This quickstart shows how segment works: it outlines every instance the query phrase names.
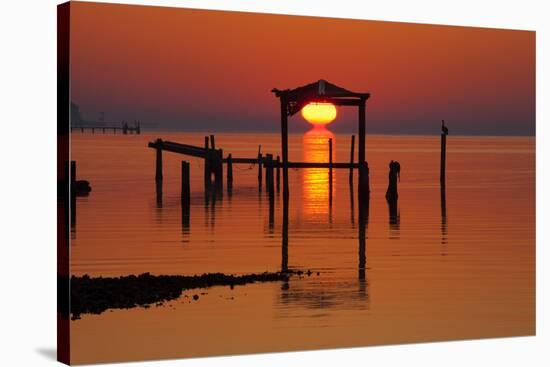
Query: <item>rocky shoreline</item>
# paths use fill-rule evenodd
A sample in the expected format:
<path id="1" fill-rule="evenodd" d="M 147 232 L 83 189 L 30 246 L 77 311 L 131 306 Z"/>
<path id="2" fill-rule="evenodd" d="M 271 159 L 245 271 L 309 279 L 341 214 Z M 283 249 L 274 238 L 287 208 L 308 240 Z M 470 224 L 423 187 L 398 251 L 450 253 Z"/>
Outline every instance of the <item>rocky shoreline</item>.
<path id="1" fill-rule="evenodd" d="M 166 275 L 152 275 L 148 273 L 117 277 L 106 277 L 72 276 L 70 281 L 71 293 L 71 311 L 72 319 L 79 319 L 81 314 L 99 314 L 109 309 L 127 309 L 137 307 L 149 307 L 149 305 L 178 298 L 184 290 L 199 288 L 206 288 L 214 286 L 233 286 L 259 282 L 287 281 L 290 277 L 290 273 L 277 272 L 273 273 L 264 272 L 259 274 L 235 275 L 228 275 L 221 273 L 210 273 L 192 276 Z"/>

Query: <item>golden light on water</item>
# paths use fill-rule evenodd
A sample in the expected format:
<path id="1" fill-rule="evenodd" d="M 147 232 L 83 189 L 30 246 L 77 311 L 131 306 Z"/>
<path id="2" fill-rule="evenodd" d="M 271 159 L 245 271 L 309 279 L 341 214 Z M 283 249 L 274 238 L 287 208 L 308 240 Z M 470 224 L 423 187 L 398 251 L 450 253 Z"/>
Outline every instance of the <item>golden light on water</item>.
<path id="1" fill-rule="evenodd" d="M 317 125 L 325 125 L 330 123 L 336 118 L 337 114 L 336 108 L 333 104 L 329 103 L 310 103 L 301 109 L 301 113 L 303 118 L 312 124 Z"/>
<path id="2" fill-rule="evenodd" d="M 303 170 L 303 209 L 305 213 L 318 219 L 317 216 L 323 217 L 329 213 L 329 168 L 309 168 Z M 309 162 L 320 162 L 324 163 L 329 162 L 329 147 L 328 140 L 333 138 L 333 161 L 335 157 L 336 141 L 333 133 L 326 129 L 322 125 L 314 128 L 303 135 L 303 145 L 304 161 Z M 333 185 L 337 174 L 333 171 Z"/>

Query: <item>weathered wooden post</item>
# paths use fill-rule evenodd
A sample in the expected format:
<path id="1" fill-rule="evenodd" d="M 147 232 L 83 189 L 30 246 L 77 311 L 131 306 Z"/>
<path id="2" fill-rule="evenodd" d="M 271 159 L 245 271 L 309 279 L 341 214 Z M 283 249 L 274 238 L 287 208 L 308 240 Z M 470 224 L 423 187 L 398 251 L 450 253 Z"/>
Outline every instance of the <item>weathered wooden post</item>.
<path id="1" fill-rule="evenodd" d="M 266 165 L 266 173 L 267 171 L 266 178 L 267 182 L 266 184 L 266 188 L 269 194 L 271 200 L 274 196 L 275 185 L 274 182 L 274 169 L 273 162 L 274 164 L 273 155 L 271 154 L 267 154 L 266 157 L 267 164 Z"/>
<path id="2" fill-rule="evenodd" d="M 210 159 L 209 139 L 208 136 L 205 136 L 204 141 L 205 147 L 204 168 L 204 181 L 206 186 L 209 186 L 211 181 Z"/>
<path id="3" fill-rule="evenodd" d="M 216 152 L 215 161 L 215 181 L 216 185 L 219 190 L 223 190 L 223 150 L 219 148 Z"/>
<path id="4" fill-rule="evenodd" d="M 76 162 L 71 160 L 70 165 L 70 202 L 70 212 L 71 228 L 75 229 L 76 221 Z"/>
<path id="5" fill-rule="evenodd" d="M 369 200 L 370 189 L 369 180 L 369 167 L 367 161 L 362 163 L 358 163 L 359 176 L 359 180 L 358 191 L 359 200 Z"/>
<path id="6" fill-rule="evenodd" d="M 329 144 L 329 202 L 330 206 L 332 204 L 333 184 L 333 141 L 331 137 L 328 142 Z"/>
<path id="7" fill-rule="evenodd" d="M 389 173 L 388 180 L 389 178 L 388 188 L 385 196 L 388 202 L 397 201 L 398 197 L 398 180 L 400 172 L 400 166 L 399 162 L 392 160 L 389 165 Z"/>
<path id="8" fill-rule="evenodd" d="M 446 164 L 446 137 L 448 134 L 448 130 L 445 124 L 444 120 L 442 120 L 441 146 L 440 170 L 440 184 L 443 188 L 445 186 Z"/>
<path id="9" fill-rule="evenodd" d="M 262 160 L 262 155 L 259 151 L 258 156 L 258 181 L 259 189 L 260 193 L 262 189 L 262 166 L 263 158 Z"/>
<path id="10" fill-rule="evenodd" d="M 232 189 L 233 183 L 233 175 L 232 158 L 232 154 L 229 154 L 227 158 L 227 191 L 230 193 Z"/>
<path id="11" fill-rule="evenodd" d="M 267 186 L 266 184 L 269 197 L 269 227 L 272 232 L 274 224 L 274 198 L 275 194 L 274 176 L 273 158 L 272 154 L 266 154 L 266 170 L 267 174 L 266 176 Z"/>
<path id="12" fill-rule="evenodd" d="M 181 189 L 181 196 L 182 218 L 182 229 L 185 234 L 189 231 L 190 213 L 190 163 L 182 160 L 181 165 L 181 174 L 182 178 Z"/>
<path id="13" fill-rule="evenodd" d="M 280 158 L 281 157 L 277 156 L 276 161 L 277 165 L 276 170 L 276 189 L 278 193 L 280 190 Z"/>
<path id="14" fill-rule="evenodd" d="M 288 163 L 288 96 L 286 92 L 282 92 L 280 96 L 281 129 L 282 150 L 283 172 L 283 196 L 288 197 L 289 193 Z"/>
<path id="15" fill-rule="evenodd" d="M 355 139 L 355 135 L 352 135 L 351 138 L 350 160 L 349 180 L 350 184 L 353 184 L 353 167 L 354 159 Z"/>
<path id="16" fill-rule="evenodd" d="M 163 179 L 162 154 L 162 140 L 157 138 L 156 143 L 156 171 L 155 180 L 158 181 L 162 181 Z"/>
<path id="17" fill-rule="evenodd" d="M 360 198 L 367 199 L 369 194 L 368 171 L 368 166 L 366 165 L 365 154 L 366 127 L 365 114 L 365 110 L 366 98 L 362 97 L 359 102 L 358 114 L 359 120 L 359 142 L 358 146 L 359 152 L 358 151 L 359 176 L 359 190 Z"/>
<path id="18" fill-rule="evenodd" d="M 190 204 L 190 166 L 189 162 L 183 161 L 181 163 L 181 201 L 182 205 L 187 206 L 191 205 Z"/>
<path id="19" fill-rule="evenodd" d="M 269 192 L 269 166 L 268 164 L 264 164 L 265 177 L 266 191 L 268 194 Z M 271 163 L 270 158 L 270 156 L 272 161 L 272 154 L 266 154 L 265 157 L 267 163 Z"/>
<path id="20" fill-rule="evenodd" d="M 216 149 L 215 142 L 215 137 L 214 135 L 210 135 L 210 141 L 211 149 L 214 150 Z"/>
<path id="21" fill-rule="evenodd" d="M 76 187 L 76 161 L 71 161 L 70 168 L 70 185 L 71 195 L 76 195 L 75 191 Z"/>

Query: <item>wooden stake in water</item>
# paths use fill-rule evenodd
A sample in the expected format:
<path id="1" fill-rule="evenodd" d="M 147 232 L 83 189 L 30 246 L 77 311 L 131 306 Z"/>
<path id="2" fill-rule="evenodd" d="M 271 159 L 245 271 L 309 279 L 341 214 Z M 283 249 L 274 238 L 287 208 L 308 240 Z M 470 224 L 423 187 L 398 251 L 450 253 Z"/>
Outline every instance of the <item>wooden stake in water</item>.
<path id="1" fill-rule="evenodd" d="M 441 146 L 440 170 L 440 184 L 443 188 L 445 186 L 446 166 L 446 137 L 448 134 L 448 130 L 445 124 L 444 120 L 442 120 Z"/>
<path id="2" fill-rule="evenodd" d="M 232 158 L 232 154 L 229 154 L 227 158 L 227 191 L 230 192 L 232 188 L 233 182 L 233 175 Z"/>
<path id="3" fill-rule="evenodd" d="M 333 164 L 332 166 L 333 160 L 333 141 L 331 137 L 328 142 L 329 142 L 329 203 L 332 204 L 333 180 Z"/>
<path id="4" fill-rule="evenodd" d="M 355 135 L 352 135 L 351 138 L 350 160 L 349 181 L 351 185 L 353 182 L 353 168 L 354 158 L 355 140 Z"/>
<path id="5" fill-rule="evenodd" d="M 278 193 L 280 190 L 280 158 L 278 155 L 276 159 L 277 164 L 276 173 L 276 189 Z"/>
<path id="6" fill-rule="evenodd" d="M 156 171 L 155 180 L 158 181 L 162 181 L 163 179 L 163 174 L 162 169 L 163 171 L 162 162 L 162 141 L 161 139 L 157 139 L 156 156 Z"/>
<path id="7" fill-rule="evenodd" d="M 190 166 L 189 162 L 183 161 L 181 163 L 181 201 L 182 205 L 187 206 L 191 205 L 190 204 Z"/>
<path id="8" fill-rule="evenodd" d="M 262 187 L 262 158 L 261 149 L 261 145 L 259 146 L 258 159 L 258 179 L 259 191 L 261 191 Z"/>
<path id="9" fill-rule="evenodd" d="M 204 163 L 204 180 L 206 185 L 209 185 L 211 179 L 210 162 L 209 144 L 209 140 L 208 136 L 205 136 L 204 139 L 205 154 Z"/>

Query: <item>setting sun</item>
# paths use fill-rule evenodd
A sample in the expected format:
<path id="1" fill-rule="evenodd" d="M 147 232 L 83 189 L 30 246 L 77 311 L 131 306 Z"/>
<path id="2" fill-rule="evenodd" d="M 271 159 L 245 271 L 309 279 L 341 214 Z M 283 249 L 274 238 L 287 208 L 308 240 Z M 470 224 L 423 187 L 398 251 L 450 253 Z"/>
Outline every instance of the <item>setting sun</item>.
<path id="1" fill-rule="evenodd" d="M 303 118 L 312 124 L 317 125 L 325 125 L 330 123 L 336 118 L 337 114 L 336 108 L 333 104 L 329 103 L 310 103 L 304 107 L 301 112 Z"/>

